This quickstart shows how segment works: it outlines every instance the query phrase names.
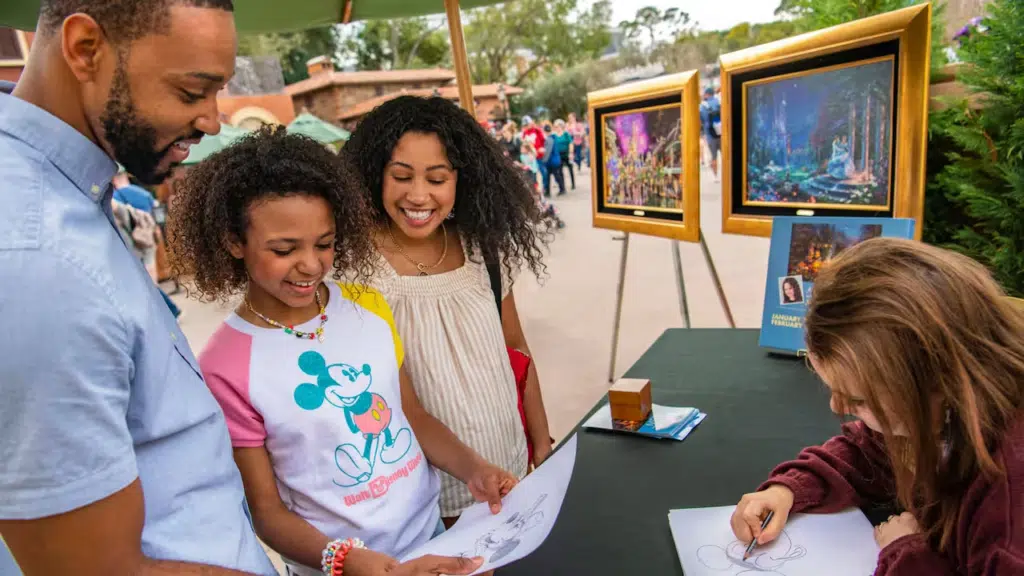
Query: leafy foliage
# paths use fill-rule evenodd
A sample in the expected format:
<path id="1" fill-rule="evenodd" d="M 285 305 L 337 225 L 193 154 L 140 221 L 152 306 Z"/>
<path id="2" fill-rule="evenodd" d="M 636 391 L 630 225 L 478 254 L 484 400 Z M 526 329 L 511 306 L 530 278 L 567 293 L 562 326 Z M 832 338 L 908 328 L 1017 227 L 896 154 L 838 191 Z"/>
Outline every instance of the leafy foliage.
<path id="1" fill-rule="evenodd" d="M 517 86 L 534 77 L 541 71 L 556 68 L 565 68 L 598 57 L 610 41 L 609 26 L 611 15 L 609 0 L 601 0 L 584 9 L 578 0 L 519 0 L 501 5 L 477 9 L 468 13 L 465 34 L 474 81 L 478 83 L 503 82 Z"/>
<path id="2" fill-rule="evenodd" d="M 354 60 L 357 68 L 363 70 L 388 70 L 444 66 L 448 64 L 450 52 L 448 34 L 444 19 L 407 18 L 387 20 L 374 20 L 358 24 L 345 37 L 341 44 L 341 51 L 347 59 Z"/>
<path id="3" fill-rule="evenodd" d="M 337 64 L 338 58 L 338 34 L 335 26 L 325 26 L 296 32 L 242 36 L 239 40 L 238 51 L 239 56 L 253 56 L 274 55 L 280 57 L 285 83 L 289 84 L 308 78 L 306 62 L 315 57 L 323 55 L 330 56 Z"/>
<path id="4" fill-rule="evenodd" d="M 929 221 L 925 229 L 926 239 L 961 251 L 986 265 L 1010 294 L 1024 295 L 1024 51 L 1024 5 L 1017 0 L 994 0 L 988 5 L 989 14 L 984 23 L 988 33 L 972 35 L 959 52 L 964 64 L 958 79 L 980 98 L 981 107 L 977 110 L 964 101 L 932 117 L 932 144 L 935 148 L 935 165 L 930 166 L 927 192 Z"/>

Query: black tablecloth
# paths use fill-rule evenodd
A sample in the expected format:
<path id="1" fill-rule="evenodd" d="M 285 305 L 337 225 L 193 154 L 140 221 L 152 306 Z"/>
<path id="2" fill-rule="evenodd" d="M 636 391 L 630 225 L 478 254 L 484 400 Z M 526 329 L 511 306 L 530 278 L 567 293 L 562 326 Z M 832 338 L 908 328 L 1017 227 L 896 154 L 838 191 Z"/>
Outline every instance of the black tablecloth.
<path id="1" fill-rule="evenodd" d="M 574 473 L 556 525 L 543 546 L 527 558 L 497 572 L 502 576 L 573 575 L 669 575 L 683 573 L 670 534 L 667 517 L 669 509 L 736 504 L 741 495 L 755 489 L 777 463 L 794 457 L 805 446 L 820 443 L 839 432 L 839 420 L 828 408 L 828 393 L 799 359 L 773 356 L 757 346 L 757 330 L 675 329 L 666 331 L 625 375 L 652 379 L 653 401 L 664 405 L 698 407 L 709 416 L 683 443 L 580 429 Z"/>

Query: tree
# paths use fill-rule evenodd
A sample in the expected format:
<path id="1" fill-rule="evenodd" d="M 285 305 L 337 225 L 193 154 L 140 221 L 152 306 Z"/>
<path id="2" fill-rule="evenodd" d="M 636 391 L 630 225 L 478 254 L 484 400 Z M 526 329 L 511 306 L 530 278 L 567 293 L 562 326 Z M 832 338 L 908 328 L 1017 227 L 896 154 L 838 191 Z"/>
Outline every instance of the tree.
<path id="1" fill-rule="evenodd" d="M 583 61 L 597 58 L 610 42 L 609 25 L 611 14 L 610 3 L 606 0 L 597 1 L 587 9 L 580 9 L 578 0 L 519 0 L 502 5 L 469 11 L 465 33 L 475 83 L 503 82 L 518 85 L 535 76 L 538 71 L 559 67 L 566 68 Z"/>
<path id="2" fill-rule="evenodd" d="M 933 73 L 946 64 L 945 47 L 944 2 L 937 0 L 782 0 L 774 13 L 790 19 L 796 24 L 798 32 L 812 31 L 895 10 L 923 3 L 931 3 L 933 11 L 932 32 L 931 68 Z"/>
<path id="3" fill-rule="evenodd" d="M 660 43 L 659 38 L 669 37 L 673 38 L 681 34 L 690 20 L 689 14 L 676 8 L 670 8 L 662 11 L 652 5 L 638 9 L 633 20 L 623 21 L 619 25 L 626 39 L 633 42 L 637 42 L 641 36 L 645 35 L 649 41 L 648 47 L 653 49 Z"/>
<path id="4" fill-rule="evenodd" d="M 945 111 L 933 125 L 933 144 L 944 141 L 953 144 L 942 153 L 940 172 L 929 167 L 930 176 L 926 192 L 928 216 L 952 218 L 925 225 L 926 239 L 963 252 L 987 266 L 1008 293 L 1024 296 L 1024 113 L 1024 63 L 1019 48 L 1024 45 L 1024 5 L 1018 0 L 991 0 L 984 23 L 988 30 L 985 34 L 973 34 L 958 53 L 965 64 L 957 78 L 975 94 L 980 95 L 981 109 L 973 109 L 965 100 Z"/>
<path id="5" fill-rule="evenodd" d="M 341 44 L 341 51 L 346 60 L 353 61 L 358 69 L 369 70 L 387 70 L 442 66 L 447 62 L 450 51 L 444 18 L 432 21 L 426 18 L 404 18 L 406 19 L 374 20 L 356 25 L 347 32 Z"/>
<path id="6" fill-rule="evenodd" d="M 311 59 L 318 56 L 327 56 L 337 63 L 338 59 L 338 43 L 339 39 L 335 26 L 325 26 L 297 32 L 264 34 L 244 36 L 239 39 L 238 54 L 242 56 L 276 56 L 280 59 L 285 83 L 290 84 L 308 78 L 306 63 Z"/>

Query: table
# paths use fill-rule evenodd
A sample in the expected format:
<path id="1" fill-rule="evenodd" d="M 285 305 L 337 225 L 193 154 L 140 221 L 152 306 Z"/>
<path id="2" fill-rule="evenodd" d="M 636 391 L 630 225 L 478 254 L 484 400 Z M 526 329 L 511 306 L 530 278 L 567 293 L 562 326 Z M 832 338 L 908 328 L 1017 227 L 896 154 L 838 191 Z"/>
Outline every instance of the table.
<path id="1" fill-rule="evenodd" d="M 499 576 L 584 575 L 679 575 L 682 571 L 666 519 L 670 509 L 735 504 L 744 493 L 755 490 L 776 464 L 792 458 L 805 446 L 818 444 L 839 432 L 841 422 L 829 409 L 827 391 L 800 359 L 770 355 L 757 345 L 758 330 L 716 329 L 674 329 L 666 331 L 625 375 L 651 379 L 653 400 L 661 404 L 698 407 L 709 416 L 684 442 L 661 441 L 609 432 L 579 430 L 575 469 L 558 520 L 546 542 L 530 556 L 498 572 Z"/>

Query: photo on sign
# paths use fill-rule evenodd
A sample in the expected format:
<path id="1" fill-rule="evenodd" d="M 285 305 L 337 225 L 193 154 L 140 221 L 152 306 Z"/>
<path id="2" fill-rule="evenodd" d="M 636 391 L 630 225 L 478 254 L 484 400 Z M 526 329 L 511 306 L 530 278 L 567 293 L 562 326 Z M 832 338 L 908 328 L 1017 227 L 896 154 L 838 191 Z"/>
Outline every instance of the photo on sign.
<path id="1" fill-rule="evenodd" d="M 775 217 L 912 218 L 919 236 L 923 217 L 927 134 L 928 69 L 917 64 L 928 59 L 932 7 L 925 3 L 721 56 L 722 172 L 722 230 L 726 233 L 769 237 Z"/>
<path id="2" fill-rule="evenodd" d="M 793 224 L 789 248 L 788 271 L 789 277 L 799 278 L 802 295 L 804 282 L 813 283 L 819 272 L 825 264 L 844 250 L 868 239 L 882 236 L 882 226 L 877 224 L 861 224 L 847 221 L 840 224 L 831 223 L 813 224 L 805 223 Z"/>
<path id="3" fill-rule="evenodd" d="M 887 56 L 864 62 L 842 65 L 821 71 L 810 71 L 748 83 L 744 88 L 745 128 L 743 142 L 745 150 L 744 203 L 748 205 L 784 204 L 788 206 L 819 209 L 828 208 L 852 210 L 887 210 L 891 202 L 892 134 L 894 75 L 894 57 Z"/>
<path id="4" fill-rule="evenodd" d="M 596 227 L 695 242 L 699 240 L 699 120 L 698 75 L 695 70 L 622 85 L 588 94 L 588 112 L 591 127 L 591 173 L 593 200 L 593 222 Z"/>

